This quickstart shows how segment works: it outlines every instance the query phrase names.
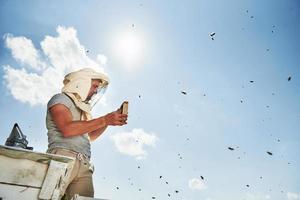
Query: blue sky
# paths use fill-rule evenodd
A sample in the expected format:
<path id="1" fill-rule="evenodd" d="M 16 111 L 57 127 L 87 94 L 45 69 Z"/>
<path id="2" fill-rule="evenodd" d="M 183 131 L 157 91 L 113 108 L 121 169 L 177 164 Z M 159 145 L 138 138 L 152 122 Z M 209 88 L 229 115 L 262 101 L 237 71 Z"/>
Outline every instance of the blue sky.
<path id="1" fill-rule="evenodd" d="M 111 199 L 146 199 L 214 200 L 225 200 L 300 199 L 299 152 L 300 138 L 299 134 L 300 126 L 300 61 L 300 4 L 299 0 L 260 1 L 256 0 L 228 1 L 91 1 L 16 1 L 0 0 L 0 71 L 1 83 L 0 90 L 3 95 L 0 99 L 0 140 L 3 145 L 14 123 L 18 122 L 22 130 L 35 150 L 45 152 L 47 147 L 47 131 L 45 125 L 46 102 L 49 97 L 60 90 L 62 75 L 83 65 L 101 68 L 109 75 L 111 82 L 103 100 L 93 110 L 94 117 L 100 116 L 117 109 L 124 99 L 130 101 L 128 126 L 109 128 L 104 135 L 92 144 L 93 161 L 96 167 L 94 178 L 96 197 Z M 138 137 L 140 144 L 134 143 Z M 214 31 L 213 41 L 210 35 Z M 227 147 L 234 147 L 233 152 Z M 271 157 L 267 151 L 273 152 Z"/>

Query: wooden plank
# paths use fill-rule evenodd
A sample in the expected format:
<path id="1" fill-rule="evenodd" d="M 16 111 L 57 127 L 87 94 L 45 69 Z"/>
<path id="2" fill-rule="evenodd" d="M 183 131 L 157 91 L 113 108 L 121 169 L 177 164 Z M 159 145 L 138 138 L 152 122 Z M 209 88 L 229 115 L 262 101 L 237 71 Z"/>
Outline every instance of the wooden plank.
<path id="1" fill-rule="evenodd" d="M 66 171 L 68 167 L 68 164 L 66 163 L 58 162 L 54 160 L 51 160 L 43 185 L 39 196 L 40 199 L 58 199 L 61 193 L 62 194 L 63 193 L 62 188 L 63 189 L 61 185 L 62 181 L 65 177 Z"/>
<path id="2" fill-rule="evenodd" d="M 26 200 L 38 200 L 38 196 L 40 189 L 36 188 L 27 187 L 23 186 L 12 185 L 0 183 L 0 199 L 7 200 L 21 200 L 19 199 Z"/>
<path id="3" fill-rule="evenodd" d="M 0 182 L 20 185 L 36 187 L 40 187 L 41 188 L 48 168 L 47 164 L 35 162 L 31 160 L 25 159 L 19 159 L 8 157 L 1 155 L 0 156 Z"/>
<path id="4" fill-rule="evenodd" d="M 36 152 L 24 149 L 17 148 L 15 147 L 11 147 L 0 145 L 0 155 L 4 155 L 9 157 L 16 158 L 28 159 L 37 162 L 45 163 L 49 164 L 50 162 L 50 160 L 55 160 L 57 161 L 66 163 L 71 162 L 74 160 L 73 158 L 65 156 L 57 155 L 45 153 Z"/>
<path id="5" fill-rule="evenodd" d="M 76 194 L 71 200 L 107 200 L 109 199 L 104 199 L 94 198 L 88 197 L 80 196 Z"/>

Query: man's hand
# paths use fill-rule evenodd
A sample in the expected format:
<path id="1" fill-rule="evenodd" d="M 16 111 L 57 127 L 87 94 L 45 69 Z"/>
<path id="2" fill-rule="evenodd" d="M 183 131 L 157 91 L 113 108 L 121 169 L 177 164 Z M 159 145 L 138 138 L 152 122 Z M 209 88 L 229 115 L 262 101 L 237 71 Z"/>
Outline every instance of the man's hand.
<path id="1" fill-rule="evenodd" d="M 128 116 L 127 114 L 121 114 L 119 110 L 118 108 L 118 110 L 110 113 L 104 116 L 105 121 L 107 125 L 116 126 L 121 126 L 127 124 L 127 120 Z"/>
<path id="2" fill-rule="evenodd" d="M 127 124 L 127 117 L 129 117 L 125 114 L 121 114 L 120 112 L 122 111 L 119 109 L 115 111 L 107 114 L 106 115 L 102 117 L 100 117 L 104 119 L 105 127 L 95 130 L 91 132 L 89 132 L 89 136 L 91 141 L 96 140 L 105 130 L 109 125 L 114 126 L 121 126 Z"/>

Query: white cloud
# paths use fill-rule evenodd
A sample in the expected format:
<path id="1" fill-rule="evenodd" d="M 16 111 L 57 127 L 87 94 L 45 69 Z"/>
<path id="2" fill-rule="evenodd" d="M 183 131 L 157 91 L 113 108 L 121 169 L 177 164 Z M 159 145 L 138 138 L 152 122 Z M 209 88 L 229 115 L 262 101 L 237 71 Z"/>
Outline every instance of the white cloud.
<path id="1" fill-rule="evenodd" d="M 136 157 L 136 159 L 142 159 L 146 158 L 147 154 L 148 154 L 144 148 L 146 146 L 155 146 L 155 144 L 158 139 L 153 133 L 149 134 L 147 133 L 142 129 L 134 129 L 130 132 L 124 132 L 115 134 L 111 136 L 112 141 L 113 140 L 116 147 L 118 151 L 124 154 Z"/>
<path id="2" fill-rule="evenodd" d="M 77 37 L 77 31 L 73 28 L 65 28 L 60 26 L 56 29 L 59 37 L 46 36 L 44 40 L 41 42 L 41 46 L 45 55 L 49 58 L 51 64 L 56 68 L 62 69 L 68 72 L 86 66 L 93 68 L 99 68 L 99 64 L 89 58 L 86 54 L 86 49 L 80 43 Z"/>
<path id="3" fill-rule="evenodd" d="M 295 200 L 300 199 L 300 194 L 295 193 L 291 192 L 287 192 L 287 196 L 288 200 Z"/>
<path id="4" fill-rule="evenodd" d="M 30 39 L 23 37 L 14 37 L 10 34 L 6 34 L 4 38 L 6 45 L 11 51 L 14 59 L 25 66 L 15 68 L 9 65 L 3 66 L 4 70 L 4 79 L 8 89 L 14 98 L 22 102 L 26 102 L 31 105 L 46 104 L 51 96 L 60 91 L 64 75 L 70 72 L 81 68 L 88 67 L 104 72 L 103 66 L 106 62 L 107 58 L 103 55 L 97 55 L 96 61 L 93 60 L 86 55 L 85 47 L 81 45 L 77 37 L 77 33 L 75 29 L 71 27 L 67 28 L 66 27 L 58 26 L 56 30 L 58 34 L 56 37 L 50 36 L 46 36 L 44 40 L 40 42 L 44 59 L 42 59 L 38 50 L 34 46 Z"/>
<path id="5" fill-rule="evenodd" d="M 9 66 L 4 66 L 4 73 L 5 71 L 4 78 L 7 83 L 7 87 L 10 91 L 14 98 L 23 102 L 27 102 L 31 105 L 35 105 L 43 103 L 45 104 L 53 94 L 57 92 L 58 90 L 59 83 L 61 83 L 59 76 L 55 76 L 55 72 L 51 72 L 50 69 L 46 70 L 43 74 L 45 74 L 41 76 L 35 73 L 29 73 L 24 69 L 15 69 Z M 55 83 L 50 83 L 55 81 Z"/>
<path id="6" fill-rule="evenodd" d="M 14 37 L 10 34 L 6 34 L 4 37 L 6 46 L 7 48 L 11 49 L 12 55 L 14 59 L 15 59 L 25 66 L 36 70 L 40 70 L 45 68 L 46 64 L 42 61 L 40 57 L 40 53 L 36 49 L 33 44 L 31 40 L 24 37 Z"/>
<path id="7" fill-rule="evenodd" d="M 197 178 L 193 178 L 189 180 L 188 184 L 190 189 L 195 190 L 203 190 L 207 189 L 207 187 L 203 181 L 204 180 L 201 180 Z"/>

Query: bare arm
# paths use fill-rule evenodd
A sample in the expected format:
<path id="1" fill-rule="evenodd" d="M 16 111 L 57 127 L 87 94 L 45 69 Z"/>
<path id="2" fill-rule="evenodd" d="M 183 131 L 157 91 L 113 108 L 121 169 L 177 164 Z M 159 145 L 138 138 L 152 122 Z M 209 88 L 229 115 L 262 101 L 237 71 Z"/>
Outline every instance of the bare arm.
<path id="1" fill-rule="evenodd" d="M 72 121 L 72 115 L 68 108 L 65 105 L 61 104 L 57 104 L 50 108 L 49 110 L 52 118 L 58 128 L 62 133 L 64 137 L 69 137 L 83 134 L 92 132 L 98 129 L 103 129 L 103 132 L 108 125 L 117 126 L 121 126 L 125 124 L 127 119 L 127 115 L 121 114 L 116 111 L 95 119 L 87 121 Z"/>
<path id="2" fill-rule="evenodd" d="M 93 141 L 97 139 L 101 134 L 102 136 L 102 133 L 106 130 L 107 126 L 106 126 L 102 128 L 100 128 L 91 132 L 89 132 L 89 136 L 91 141 Z"/>

